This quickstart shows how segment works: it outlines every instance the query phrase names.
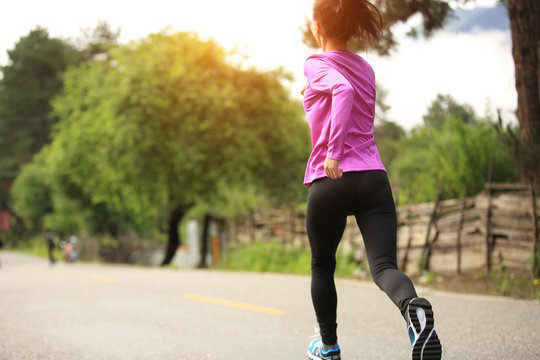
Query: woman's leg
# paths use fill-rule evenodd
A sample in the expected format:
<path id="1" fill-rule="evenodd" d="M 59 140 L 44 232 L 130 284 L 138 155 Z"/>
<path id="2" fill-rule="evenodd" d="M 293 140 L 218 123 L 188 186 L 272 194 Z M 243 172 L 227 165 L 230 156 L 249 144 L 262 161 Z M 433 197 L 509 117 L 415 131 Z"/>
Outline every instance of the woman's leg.
<path id="1" fill-rule="evenodd" d="M 344 190 L 339 181 L 326 178 L 317 181 L 312 184 L 309 191 L 308 204 L 306 216 L 306 227 L 311 249 L 311 294 L 314 307 L 321 332 L 322 342 L 327 345 L 333 345 L 337 343 L 336 324 L 337 295 L 334 280 L 334 274 L 336 262 L 335 255 L 346 224 L 347 215 L 339 196 Z"/>
<path id="2" fill-rule="evenodd" d="M 363 236 L 370 269 L 373 279 L 380 289 L 385 292 L 405 316 L 409 301 L 417 296 L 414 286 L 408 276 L 398 270 L 396 255 L 397 228 L 396 211 L 389 182 L 384 172 L 370 172 L 365 174 L 367 176 L 364 183 L 365 198 L 369 202 L 362 205 L 362 210 L 355 214 L 357 222 Z"/>

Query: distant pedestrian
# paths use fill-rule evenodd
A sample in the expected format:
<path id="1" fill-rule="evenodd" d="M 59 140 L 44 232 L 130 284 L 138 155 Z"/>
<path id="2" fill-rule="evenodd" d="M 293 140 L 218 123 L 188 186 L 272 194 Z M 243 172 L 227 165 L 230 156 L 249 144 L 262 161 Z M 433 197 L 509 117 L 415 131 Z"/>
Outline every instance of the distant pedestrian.
<path id="1" fill-rule="evenodd" d="M 77 260 L 78 256 L 77 245 L 78 239 L 75 235 L 71 235 L 69 239 L 70 248 L 68 254 L 69 262 L 74 262 Z"/>
<path id="2" fill-rule="evenodd" d="M 363 236 L 371 273 L 376 284 L 389 296 L 406 320 L 412 347 L 412 359 L 441 359 L 442 348 L 434 327 L 432 305 L 425 299 L 419 298 L 410 279 L 398 270 L 396 255 L 396 239 L 397 225 L 395 204 L 385 168 L 380 159 L 373 135 L 376 92 L 374 71 L 362 57 L 348 50 L 348 42 L 352 37 L 377 40 L 382 28 L 382 19 L 379 10 L 366 0 L 314 0 L 312 32 L 323 53 L 310 56 L 303 67 L 308 81 L 303 92 L 303 102 L 311 132 L 313 149 L 308 162 L 304 182 L 309 188 L 306 224 L 312 255 L 311 294 L 321 336 L 310 343 L 308 353 L 309 359 L 340 360 L 340 354 L 337 335 L 337 296 L 334 277 L 336 263 L 335 256 L 349 215 L 354 215 Z M 369 324 L 363 324 L 364 329 L 369 331 Z"/>
<path id="3" fill-rule="evenodd" d="M 56 244 L 54 236 L 52 233 L 50 233 L 48 229 L 43 229 L 43 234 L 46 240 L 48 250 L 48 254 L 50 265 L 54 265 L 56 261 L 54 257 L 54 250 L 56 246 Z"/>

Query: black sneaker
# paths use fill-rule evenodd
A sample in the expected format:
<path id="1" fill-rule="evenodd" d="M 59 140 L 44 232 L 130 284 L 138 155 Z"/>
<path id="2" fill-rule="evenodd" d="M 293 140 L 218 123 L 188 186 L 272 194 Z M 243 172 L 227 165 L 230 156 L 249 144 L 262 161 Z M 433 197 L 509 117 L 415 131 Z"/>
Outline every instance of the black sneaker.
<path id="1" fill-rule="evenodd" d="M 410 301 L 407 310 L 406 317 L 408 330 L 412 348 L 412 360 L 440 360 L 442 353 L 442 347 L 438 338 L 437 334 L 434 329 L 434 322 L 432 306 L 425 298 L 415 298 Z"/>

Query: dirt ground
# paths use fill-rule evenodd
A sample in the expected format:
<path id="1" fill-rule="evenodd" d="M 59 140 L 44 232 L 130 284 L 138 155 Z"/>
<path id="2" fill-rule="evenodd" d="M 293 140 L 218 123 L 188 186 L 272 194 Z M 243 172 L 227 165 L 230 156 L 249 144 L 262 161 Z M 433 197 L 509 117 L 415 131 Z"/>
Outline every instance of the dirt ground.
<path id="1" fill-rule="evenodd" d="M 413 277 L 414 282 L 424 286 L 440 290 L 463 293 L 506 296 L 518 299 L 536 300 L 540 302 L 540 279 L 534 277 L 529 273 L 506 271 L 493 271 L 489 274 L 478 271 L 480 272 L 457 275 L 434 275 L 430 274 L 422 276 Z"/>

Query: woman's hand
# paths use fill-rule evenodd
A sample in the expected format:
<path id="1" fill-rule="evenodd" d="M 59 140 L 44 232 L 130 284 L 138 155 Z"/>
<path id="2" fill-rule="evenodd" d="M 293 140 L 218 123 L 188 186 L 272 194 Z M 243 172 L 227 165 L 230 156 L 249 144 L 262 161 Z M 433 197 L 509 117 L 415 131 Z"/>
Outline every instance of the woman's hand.
<path id="1" fill-rule="evenodd" d="M 306 87 L 307 87 L 307 83 L 305 84 L 304 85 L 301 91 L 300 92 L 301 95 L 304 95 Z"/>
<path id="2" fill-rule="evenodd" d="M 327 176 L 332 179 L 337 179 L 342 177 L 343 173 L 343 171 L 338 168 L 339 164 L 339 160 L 335 160 L 328 157 L 326 157 L 324 164 L 324 169 Z"/>

